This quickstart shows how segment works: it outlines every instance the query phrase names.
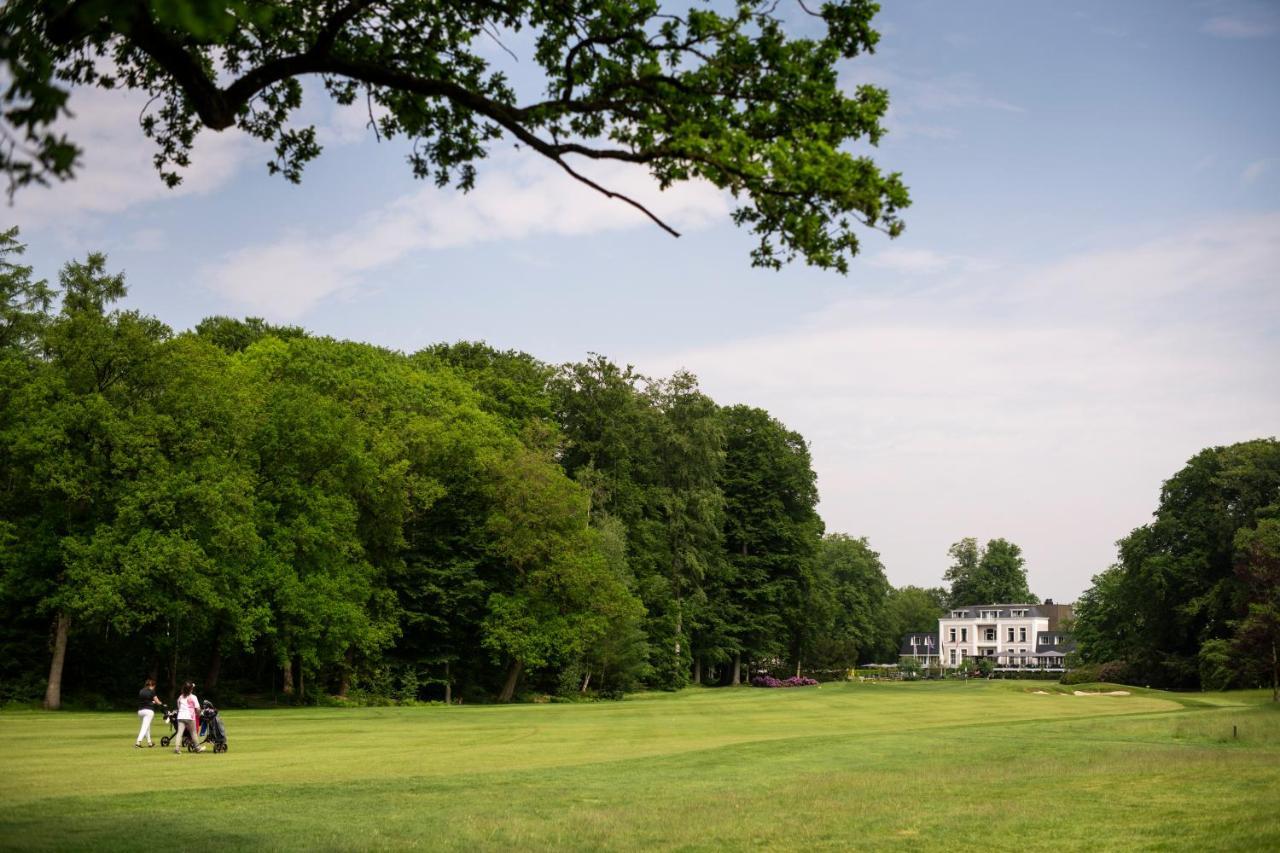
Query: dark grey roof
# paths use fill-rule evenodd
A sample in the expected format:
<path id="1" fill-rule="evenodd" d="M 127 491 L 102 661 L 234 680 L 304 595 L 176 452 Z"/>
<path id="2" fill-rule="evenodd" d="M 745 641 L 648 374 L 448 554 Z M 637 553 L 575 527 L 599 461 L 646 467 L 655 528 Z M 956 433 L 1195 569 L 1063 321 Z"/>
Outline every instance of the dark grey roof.
<path id="1" fill-rule="evenodd" d="M 939 647 L 939 640 L 937 632 L 913 632 L 904 636 L 900 649 L 900 655 L 923 654 L 927 653 L 937 655 Z M 916 646 L 912 646 L 911 641 L 914 637 L 917 641 Z"/>
<path id="2" fill-rule="evenodd" d="M 1036 641 L 1036 649 L 1037 653 L 1053 651 L 1068 653 L 1074 651 L 1076 647 L 1073 635 L 1063 631 L 1049 631 L 1047 632 L 1037 632 Z M 1057 643 L 1052 642 L 1054 637 L 1060 638 Z"/>
<path id="3" fill-rule="evenodd" d="M 948 608 L 943 618 L 950 618 L 951 611 L 966 611 L 970 614 L 970 618 L 980 618 L 981 611 L 996 611 L 996 618 L 1006 619 L 1013 618 L 1011 610 L 1028 610 L 1028 617 L 1040 617 L 1048 615 L 1042 612 L 1039 605 L 1014 603 L 991 603 L 970 605 Z"/>

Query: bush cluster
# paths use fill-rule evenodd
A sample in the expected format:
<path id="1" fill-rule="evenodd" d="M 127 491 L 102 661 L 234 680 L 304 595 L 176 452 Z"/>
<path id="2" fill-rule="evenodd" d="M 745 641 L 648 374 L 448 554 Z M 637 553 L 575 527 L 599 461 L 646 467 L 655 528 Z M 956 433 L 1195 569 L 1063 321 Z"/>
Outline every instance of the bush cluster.
<path id="1" fill-rule="evenodd" d="M 751 681 L 752 686 L 766 688 L 781 688 L 792 687 L 815 686 L 820 683 L 816 680 L 811 678 L 800 676 L 793 676 L 784 680 L 780 680 L 768 675 L 755 676 Z"/>

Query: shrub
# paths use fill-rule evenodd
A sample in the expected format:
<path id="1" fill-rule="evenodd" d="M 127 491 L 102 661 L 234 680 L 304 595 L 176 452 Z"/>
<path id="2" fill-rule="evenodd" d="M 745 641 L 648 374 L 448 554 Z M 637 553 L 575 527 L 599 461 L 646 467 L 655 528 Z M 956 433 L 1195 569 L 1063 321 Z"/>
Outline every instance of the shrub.
<path id="1" fill-rule="evenodd" d="M 1087 664 L 1075 668 L 1063 674 L 1060 680 L 1060 684 L 1069 685 L 1097 682 L 1101 680 L 1101 666 L 1097 664 Z"/>
<path id="2" fill-rule="evenodd" d="M 1098 681 L 1127 684 L 1133 682 L 1131 675 L 1131 668 L 1126 661 L 1110 661 L 1100 665 Z"/>
<path id="3" fill-rule="evenodd" d="M 784 680 L 780 680 L 768 675 L 755 676 L 751 681 L 752 686 L 766 688 L 777 688 L 811 686 L 816 686 L 819 682 L 814 679 L 801 676 L 793 676 Z"/>

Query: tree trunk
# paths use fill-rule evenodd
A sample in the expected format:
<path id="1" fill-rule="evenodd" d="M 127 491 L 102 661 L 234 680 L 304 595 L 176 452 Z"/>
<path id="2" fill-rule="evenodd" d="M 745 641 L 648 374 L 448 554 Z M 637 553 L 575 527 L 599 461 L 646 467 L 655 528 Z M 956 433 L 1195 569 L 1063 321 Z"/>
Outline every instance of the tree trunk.
<path id="1" fill-rule="evenodd" d="M 796 670 L 795 674 L 797 678 L 801 676 L 801 659 L 798 655 L 796 663 Z"/>
<path id="2" fill-rule="evenodd" d="M 590 670 L 588 670 L 585 675 L 579 692 L 585 694 L 588 688 L 590 682 L 591 676 Z"/>
<path id="3" fill-rule="evenodd" d="M 1280 655 L 1278 655 L 1277 642 L 1273 639 L 1271 648 L 1272 654 L 1273 697 L 1273 702 L 1280 702 Z"/>
<path id="4" fill-rule="evenodd" d="M 338 690 L 338 697 L 346 699 L 350 688 L 351 673 L 353 662 L 353 649 L 348 649 L 344 657 L 344 663 L 341 672 Z"/>
<path id="5" fill-rule="evenodd" d="M 523 662 L 517 659 L 513 659 L 509 667 L 505 682 L 497 701 L 504 703 L 510 702 L 513 697 L 518 682 L 523 669 Z"/>
<path id="6" fill-rule="evenodd" d="M 63 611 L 59 611 L 57 617 L 54 646 L 43 707 L 48 710 L 58 710 L 61 706 L 61 692 L 62 678 L 70 621 L 70 617 Z"/>
<path id="7" fill-rule="evenodd" d="M 731 685 L 736 686 L 740 685 L 741 681 L 741 653 L 735 651 L 732 668 L 732 676 Z"/>
<path id="8" fill-rule="evenodd" d="M 216 629 L 213 638 L 210 663 L 208 673 L 203 687 L 207 690 L 213 690 L 217 685 L 219 678 L 222 661 L 221 648 L 220 629 Z"/>
<path id="9" fill-rule="evenodd" d="M 693 685 L 701 685 L 702 681 L 702 664 L 700 658 L 695 658 L 694 662 L 693 681 Z"/>
<path id="10" fill-rule="evenodd" d="M 445 660 L 445 705 L 452 705 L 452 686 L 451 682 L 450 665 L 449 661 Z"/>
<path id="11" fill-rule="evenodd" d="M 288 660 L 281 669 L 282 681 L 282 692 L 287 696 L 292 696 L 294 692 L 292 664 L 292 660 Z"/>
<path id="12" fill-rule="evenodd" d="M 301 659 L 298 660 L 298 692 L 300 701 L 305 700 L 304 670 Z"/>

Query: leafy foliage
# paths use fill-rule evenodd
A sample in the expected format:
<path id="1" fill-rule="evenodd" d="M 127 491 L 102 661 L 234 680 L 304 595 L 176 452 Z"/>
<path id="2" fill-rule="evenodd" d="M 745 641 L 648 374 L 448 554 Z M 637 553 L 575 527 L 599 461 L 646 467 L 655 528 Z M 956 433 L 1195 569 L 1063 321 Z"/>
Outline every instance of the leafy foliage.
<path id="1" fill-rule="evenodd" d="M 636 201 L 600 185 L 579 171 L 581 162 L 611 160 L 645 167 L 661 188 L 698 178 L 729 192 L 739 203 L 731 216 L 758 238 L 752 262 L 774 268 L 794 259 L 843 272 L 859 249 L 859 225 L 899 235 L 909 195 L 898 173 L 885 174 L 854 145 L 879 143 L 889 99 L 884 89 L 864 84 L 848 92 L 837 76 L 840 63 L 873 51 L 879 38 L 871 23 L 878 6 L 868 0 L 828 1 L 814 13 L 800 3 L 803 37 L 791 37 L 776 4 L 739 0 L 722 11 L 700 4 L 680 14 L 652 0 L 575 0 L 546 4 L 520 0 L 463 6 L 404 0 L 269 2 L 190 0 L 57 0 L 12 0 L 0 8 L 0 60 L 6 68 L 0 160 L 13 188 L 74 177 L 83 152 L 72 139 L 53 130 L 74 85 L 139 90 L 151 96 L 140 129 L 155 144 L 155 166 L 166 185 L 179 184 L 200 130 L 237 128 L 274 147 L 268 170 L 296 182 L 321 149 L 316 128 L 293 123 L 304 97 L 303 77 L 315 77 L 338 105 L 366 104 L 373 133 L 413 140 L 409 162 L 414 176 L 469 190 L 476 181 L 476 166 L 503 137 L 553 162 L 572 177 L 649 215 L 666 230 L 676 233 Z M 486 48 L 507 33 L 529 33 L 542 92 L 523 99 Z"/>
<path id="2" fill-rule="evenodd" d="M 731 683 L 735 672 L 849 667 L 887 647 L 885 571 L 866 540 L 822 535 L 814 471 L 804 439 L 758 408 L 718 406 L 683 372 L 655 381 L 599 357 L 558 368 L 478 343 L 439 345 L 411 355 L 311 336 L 301 329 L 215 316 L 178 335 L 150 316 L 117 307 L 126 285 L 99 253 L 64 266 L 56 287 L 32 280 L 14 231 L 1 235 L 0 458 L 0 695 L 27 697 L 44 674 L 82 700 L 118 693 L 120 683 L 151 674 L 170 686 L 193 677 L 211 697 L 269 693 L 296 701 L 387 701 L 511 699 L 523 692 L 611 696 L 639 687 L 676 688 L 692 680 Z M 50 662 L 50 634 L 64 643 L 65 668 Z"/>
<path id="3" fill-rule="evenodd" d="M 1092 661 L 1126 660 L 1144 682 L 1173 686 L 1248 684 L 1274 680 L 1276 590 L 1280 588 L 1276 520 L 1280 515 L 1280 441 L 1262 439 L 1201 451 L 1164 484 L 1153 522 L 1133 531 L 1119 543 L 1119 563 L 1096 577 L 1078 607 L 1076 631 L 1083 655 Z"/>
<path id="4" fill-rule="evenodd" d="M 988 541 L 985 547 L 980 547 L 974 538 L 966 538 L 952 545 L 948 552 L 954 561 L 943 577 L 950 585 L 950 606 L 962 606 L 983 603 L 1038 603 L 1039 599 L 1032 595 L 1027 584 L 1025 561 L 1018 546 L 1001 538 Z"/>

